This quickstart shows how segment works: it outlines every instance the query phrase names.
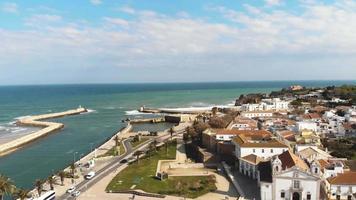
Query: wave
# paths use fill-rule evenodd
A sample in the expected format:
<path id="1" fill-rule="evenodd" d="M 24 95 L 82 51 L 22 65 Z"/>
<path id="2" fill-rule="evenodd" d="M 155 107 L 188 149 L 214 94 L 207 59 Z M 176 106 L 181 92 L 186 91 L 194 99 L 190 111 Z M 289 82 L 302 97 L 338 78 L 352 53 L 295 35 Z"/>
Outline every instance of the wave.
<path id="1" fill-rule="evenodd" d="M 97 112 L 97 110 L 91 109 L 87 109 L 87 113 Z"/>
<path id="2" fill-rule="evenodd" d="M 22 116 L 14 118 L 14 119 L 19 120 L 26 118 L 31 117 L 31 115 L 25 115 L 27 116 Z"/>
<path id="3" fill-rule="evenodd" d="M 11 133 L 15 133 L 22 132 L 28 130 L 25 128 L 16 127 L 11 129 L 10 130 Z"/>
<path id="4" fill-rule="evenodd" d="M 141 115 L 152 114 L 150 113 L 144 113 L 137 110 L 133 110 L 129 111 L 125 111 L 125 115 Z"/>

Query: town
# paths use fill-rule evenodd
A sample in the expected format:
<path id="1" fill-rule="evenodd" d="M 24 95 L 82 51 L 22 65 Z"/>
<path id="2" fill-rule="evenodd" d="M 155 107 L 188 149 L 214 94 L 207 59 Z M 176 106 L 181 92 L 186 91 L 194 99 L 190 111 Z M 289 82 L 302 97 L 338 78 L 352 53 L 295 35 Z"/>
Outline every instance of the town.
<path id="1" fill-rule="evenodd" d="M 85 156 L 74 157 L 73 162 L 69 167 L 52 175 L 47 180 L 36 180 L 34 191 L 20 190 L 14 195 L 20 199 L 32 198 L 39 199 L 49 198 L 70 199 L 206 199 L 303 200 L 317 200 L 321 199 L 340 200 L 356 200 L 356 86 L 346 85 L 337 87 L 333 86 L 322 88 L 307 88 L 297 85 L 267 94 L 251 94 L 241 95 L 232 106 L 188 110 L 170 109 L 161 110 L 142 107 L 137 110 L 143 113 L 150 113 L 153 117 L 123 120 L 127 125 Z M 156 125 L 162 123 L 172 123 L 174 127 L 163 130 L 134 130 L 137 125 L 143 124 Z"/>

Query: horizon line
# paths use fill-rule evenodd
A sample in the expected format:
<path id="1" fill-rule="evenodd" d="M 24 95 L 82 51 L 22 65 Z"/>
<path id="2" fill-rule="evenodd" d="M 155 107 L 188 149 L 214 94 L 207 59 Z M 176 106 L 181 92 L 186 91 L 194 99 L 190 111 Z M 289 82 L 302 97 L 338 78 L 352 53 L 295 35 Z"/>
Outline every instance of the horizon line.
<path id="1" fill-rule="evenodd" d="M 239 83 L 260 82 L 311 82 L 327 82 L 331 81 L 340 82 L 356 82 L 356 78 L 355 80 L 345 79 L 331 79 L 327 80 L 323 79 L 322 80 L 314 79 L 301 79 L 299 80 L 245 80 L 237 81 L 239 80 L 233 81 L 185 81 L 177 82 L 179 81 L 166 82 L 162 81 L 142 82 L 110 82 L 94 83 L 96 82 L 90 83 L 91 82 L 85 83 L 50 83 L 28 84 L 0 84 L 0 87 L 13 86 L 52 86 L 71 85 L 126 85 L 153 84 L 151 85 L 160 84 L 197 84 L 206 83 L 204 84 L 213 83 Z"/>

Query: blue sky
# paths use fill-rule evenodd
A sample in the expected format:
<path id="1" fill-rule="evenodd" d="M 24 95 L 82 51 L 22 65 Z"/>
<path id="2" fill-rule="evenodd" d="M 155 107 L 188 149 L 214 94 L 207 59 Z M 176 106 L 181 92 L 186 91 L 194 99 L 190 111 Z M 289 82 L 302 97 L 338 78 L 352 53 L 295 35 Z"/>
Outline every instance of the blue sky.
<path id="1" fill-rule="evenodd" d="M 0 0 L 0 85 L 17 84 L 93 83 L 155 82 L 236 81 L 265 80 L 345 80 L 356 79 L 356 0 L 327 1 L 307 0 L 236 0 L 232 1 L 210 0 L 149 0 L 122 0 L 67 0 L 18 0 L 13 1 Z"/>

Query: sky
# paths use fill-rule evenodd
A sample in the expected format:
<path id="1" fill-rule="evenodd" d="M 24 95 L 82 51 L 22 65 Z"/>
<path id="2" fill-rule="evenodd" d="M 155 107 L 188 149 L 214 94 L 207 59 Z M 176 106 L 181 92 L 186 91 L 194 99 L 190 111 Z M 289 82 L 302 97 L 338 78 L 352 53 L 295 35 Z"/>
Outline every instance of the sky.
<path id="1" fill-rule="evenodd" d="M 311 0 L 127 0 L 0 0 L 0 85 L 35 84 L 109 83 L 160 82 L 194 82 L 227 81 L 281 80 L 355 80 L 356 74 L 356 0 L 321 1 Z"/>

